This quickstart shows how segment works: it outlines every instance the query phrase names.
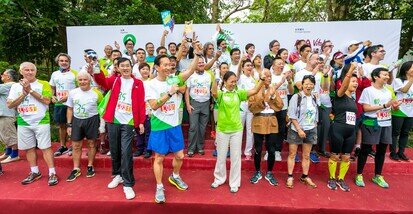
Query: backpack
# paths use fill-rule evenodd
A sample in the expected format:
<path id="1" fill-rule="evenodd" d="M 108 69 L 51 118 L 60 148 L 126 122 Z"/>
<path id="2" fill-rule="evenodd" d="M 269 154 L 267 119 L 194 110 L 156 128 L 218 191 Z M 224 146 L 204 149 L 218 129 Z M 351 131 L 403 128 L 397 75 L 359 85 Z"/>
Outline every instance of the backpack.
<path id="1" fill-rule="evenodd" d="M 297 102 L 297 108 L 296 112 L 298 116 L 299 119 L 300 115 L 301 107 L 300 109 L 302 98 L 301 93 L 297 93 L 298 97 Z M 317 106 L 317 103 L 315 95 L 312 94 L 311 96 L 316 106 Z"/>

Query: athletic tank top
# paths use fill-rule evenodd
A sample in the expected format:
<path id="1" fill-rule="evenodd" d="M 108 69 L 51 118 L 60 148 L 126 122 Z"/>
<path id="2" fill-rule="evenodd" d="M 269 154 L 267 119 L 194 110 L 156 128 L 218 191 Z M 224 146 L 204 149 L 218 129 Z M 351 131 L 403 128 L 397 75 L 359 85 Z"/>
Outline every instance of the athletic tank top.
<path id="1" fill-rule="evenodd" d="M 356 119 L 356 112 L 358 111 L 356 103 L 354 99 L 345 94 L 341 97 L 336 96 L 335 98 L 334 105 L 334 111 L 335 117 L 334 122 L 338 123 L 351 125 L 355 125 Z"/>

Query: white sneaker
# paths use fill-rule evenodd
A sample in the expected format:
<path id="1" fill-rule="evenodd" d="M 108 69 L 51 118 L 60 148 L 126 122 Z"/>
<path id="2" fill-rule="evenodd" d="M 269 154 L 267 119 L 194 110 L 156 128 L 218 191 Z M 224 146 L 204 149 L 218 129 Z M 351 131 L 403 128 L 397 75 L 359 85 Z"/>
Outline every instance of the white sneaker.
<path id="1" fill-rule="evenodd" d="M 268 153 L 267 150 L 264 156 L 264 160 L 267 160 L 268 158 Z"/>
<path id="2" fill-rule="evenodd" d="M 13 158 L 10 156 L 8 156 L 8 157 L 0 162 L 0 163 L 4 164 L 16 161 L 18 161 L 21 159 L 19 158 L 21 157 L 17 156 Z"/>
<path id="3" fill-rule="evenodd" d="M 133 199 L 135 197 L 135 193 L 132 187 L 123 187 L 123 190 L 125 194 L 126 199 L 129 200 Z"/>
<path id="4" fill-rule="evenodd" d="M 282 161 L 281 152 L 277 151 L 275 153 L 275 161 Z"/>
<path id="5" fill-rule="evenodd" d="M 108 188 L 113 189 L 111 188 L 116 188 L 119 184 L 124 182 L 121 176 L 120 175 L 116 175 L 113 179 L 108 185 Z"/>

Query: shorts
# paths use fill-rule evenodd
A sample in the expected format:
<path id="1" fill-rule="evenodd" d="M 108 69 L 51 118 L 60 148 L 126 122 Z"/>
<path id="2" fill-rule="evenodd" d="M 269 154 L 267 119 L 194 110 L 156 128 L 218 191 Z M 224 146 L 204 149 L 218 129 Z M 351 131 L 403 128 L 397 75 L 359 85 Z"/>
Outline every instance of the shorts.
<path id="1" fill-rule="evenodd" d="M 309 144 L 317 144 L 317 129 L 315 126 L 315 128 L 308 130 L 304 130 L 306 136 L 304 139 L 299 136 L 298 132 L 295 131 L 290 128 L 288 131 L 287 136 L 287 142 L 291 144 L 297 144 L 299 145 L 304 143 Z"/>
<path id="2" fill-rule="evenodd" d="M 53 118 L 55 123 L 60 124 L 66 124 L 67 122 L 66 114 L 67 112 L 67 106 L 63 105 L 55 105 L 54 109 Z"/>
<path id="3" fill-rule="evenodd" d="M 178 126 L 163 130 L 158 131 L 154 131 L 152 130 L 149 137 L 148 147 L 147 149 L 155 152 L 162 155 L 166 155 L 167 153 L 172 152 L 174 153 L 180 151 L 184 149 L 184 142 L 181 125 L 178 125 Z"/>
<path id="4" fill-rule="evenodd" d="M 85 119 L 79 119 L 75 117 L 73 117 L 72 126 L 72 130 L 71 137 L 72 141 L 81 141 L 85 138 L 89 140 L 95 140 L 97 139 L 99 135 L 98 130 L 100 124 L 100 120 L 99 115 L 98 115 L 93 116 L 93 117 Z"/>
<path id="5" fill-rule="evenodd" d="M 49 124 L 38 124 L 40 125 L 30 126 L 18 126 L 17 130 L 18 138 L 18 149 L 21 150 L 26 150 L 37 147 L 36 146 L 36 142 L 39 149 L 47 149 L 51 147 L 51 143 L 50 126 Z"/>
<path id="6" fill-rule="evenodd" d="M 17 118 L 13 117 L 0 116 L 0 142 L 2 142 L 8 147 L 12 146 L 17 144 L 17 132 L 15 123 Z"/>
<path id="7" fill-rule="evenodd" d="M 375 127 L 371 126 L 367 126 L 363 124 L 361 128 L 362 134 L 362 143 L 365 144 L 372 145 L 376 145 L 380 143 L 385 144 L 392 144 L 392 128 L 391 126 L 387 127 L 377 127 L 375 131 Z"/>
<path id="8" fill-rule="evenodd" d="M 356 139 L 356 131 L 352 125 L 344 124 L 335 122 L 331 124 L 330 131 L 330 149 L 332 153 L 338 154 L 342 153 L 343 154 L 349 154 L 352 152 Z"/>

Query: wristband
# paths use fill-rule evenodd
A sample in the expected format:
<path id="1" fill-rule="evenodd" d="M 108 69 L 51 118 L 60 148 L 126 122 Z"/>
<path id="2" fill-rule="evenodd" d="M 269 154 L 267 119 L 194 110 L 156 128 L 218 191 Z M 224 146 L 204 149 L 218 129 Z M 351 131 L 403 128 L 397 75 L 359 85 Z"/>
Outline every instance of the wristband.
<path id="1" fill-rule="evenodd" d="M 328 74 L 324 74 L 323 76 L 324 78 L 328 78 Z"/>
<path id="2" fill-rule="evenodd" d="M 72 123 L 68 123 L 65 125 L 69 128 L 73 127 L 72 126 Z"/>
<path id="3" fill-rule="evenodd" d="M 167 95 L 171 98 L 173 95 L 168 92 Z"/>
<path id="4" fill-rule="evenodd" d="M 384 103 L 383 106 L 384 110 L 386 107 Z"/>

